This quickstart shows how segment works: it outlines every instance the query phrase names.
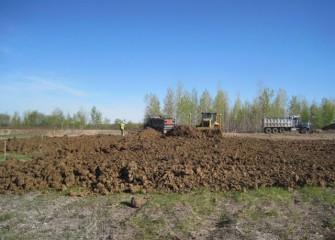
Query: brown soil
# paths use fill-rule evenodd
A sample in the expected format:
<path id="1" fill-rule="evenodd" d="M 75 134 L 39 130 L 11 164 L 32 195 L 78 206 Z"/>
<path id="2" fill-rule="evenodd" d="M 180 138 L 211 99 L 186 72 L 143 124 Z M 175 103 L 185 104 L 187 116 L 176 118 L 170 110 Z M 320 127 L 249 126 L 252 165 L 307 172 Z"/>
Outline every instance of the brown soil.
<path id="1" fill-rule="evenodd" d="M 113 192 L 148 192 L 167 191 L 186 192 L 194 189 L 205 188 L 222 191 L 252 189 L 264 186 L 277 186 L 295 188 L 305 185 L 311 185 L 330 186 L 335 184 L 335 140 L 319 139 L 268 139 L 236 136 L 223 134 L 219 131 L 201 131 L 188 127 L 176 127 L 165 137 L 150 128 L 141 132 L 130 134 L 125 137 L 109 135 L 104 135 L 54 138 L 50 137 L 36 137 L 28 139 L 7 139 L 7 151 L 11 153 L 20 153 L 27 154 L 35 153 L 33 159 L 25 162 L 13 159 L 0 163 L 0 193 L 23 193 L 34 190 L 42 190 L 50 188 L 62 190 L 72 187 L 81 187 L 87 191 L 83 194 L 93 193 L 106 194 Z"/>

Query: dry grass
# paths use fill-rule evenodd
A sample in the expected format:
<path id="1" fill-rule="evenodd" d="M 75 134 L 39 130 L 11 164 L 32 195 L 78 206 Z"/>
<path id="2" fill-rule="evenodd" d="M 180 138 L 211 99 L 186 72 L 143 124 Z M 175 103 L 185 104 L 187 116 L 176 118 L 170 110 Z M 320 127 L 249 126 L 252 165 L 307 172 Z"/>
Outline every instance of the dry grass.
<path id="1" fill-rule="evenodd" d="M 335 239 L 335 188 L 306 187 L 293 192 L 278 188 L 265 188 L 243 193 L 224 193 L 202 190 L 185 194 L 169 193 L 141 194 L 135 195 L 143 200 L 144 204 L 140 209 L 130 207 L 131 194 L 121 193 L 104 196 L 71 197 L 61 192 L 52 191 L 44 192 L 32 192 L 23 196 L 15 195 L 1 195 L 0 200 L 0 239 L 190 239 L 321 239 Z"/>

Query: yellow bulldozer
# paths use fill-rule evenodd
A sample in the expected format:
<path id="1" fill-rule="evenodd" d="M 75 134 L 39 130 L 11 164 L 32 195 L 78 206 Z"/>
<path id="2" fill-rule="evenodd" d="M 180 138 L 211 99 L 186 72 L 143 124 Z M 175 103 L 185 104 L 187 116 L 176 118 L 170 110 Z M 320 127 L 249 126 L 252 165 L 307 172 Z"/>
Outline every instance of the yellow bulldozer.
<path id="1" fill-rule="evenodd" d="M 202 130 L 203 130 L 222 129 L 222 114 L 219 114 L 219 120 L 218 118 L 218 114 L 214 112 L 202 112 L 201 115 L 201 120 L 200 124 L 196 126 L 197 129 Z"/>

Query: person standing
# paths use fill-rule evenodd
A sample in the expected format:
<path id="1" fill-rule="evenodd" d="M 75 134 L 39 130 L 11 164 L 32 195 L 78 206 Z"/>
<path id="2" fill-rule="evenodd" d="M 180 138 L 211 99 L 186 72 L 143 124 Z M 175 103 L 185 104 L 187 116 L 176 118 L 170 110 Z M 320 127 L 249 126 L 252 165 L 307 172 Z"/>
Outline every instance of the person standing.
<path id="1" fill-rule="evenodd" d="M 121 132 L 121 136 L 124 136 L 125 123 L 123 122 L 121 122 L 120 127 Z"/>

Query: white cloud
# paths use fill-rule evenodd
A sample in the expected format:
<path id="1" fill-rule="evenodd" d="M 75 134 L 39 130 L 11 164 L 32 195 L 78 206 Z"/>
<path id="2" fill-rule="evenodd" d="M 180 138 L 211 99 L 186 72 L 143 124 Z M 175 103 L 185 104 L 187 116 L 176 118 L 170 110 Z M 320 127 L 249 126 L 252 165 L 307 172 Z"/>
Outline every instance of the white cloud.
<path id="1" fill-rule="evenodd" d="M 88 94 L 83 90 L 75 88 L 73 83 L 57 81 L 37 76 L 29 76 L 18 73 L 19 74 L 4 75 L 0 76 L 0 112 L 9 112 L 18 111 L 21 113 L 28 110 L 37 110 L 47 114 L 51 112 L 54 108 L 59 107 L 66 112 L 72 113 L 78 110 L 73 108 L 85 102 Z"/>
<path id="2" fill-rule="evenodd" d="M 45 90 L 53 91 L 56 92 L 61 92 L 78 97 L 82 97 L 86 95 L 87 95 L 84 91 L 71 87 L 65 84 L 50 80 L 39 77 L 33 76 L 28 76 L 30 77 L 26 77 L 26 79 L 31 81 L 30 84 L 31 84 L 30 87 L 34 89 Z"/>
<path id="3" fill-rule="evenodd" d="M 0 88 L 6 91 L 10 91 L 14 93 L 27 92 L 31 92 L 31 94 L 36 94 L 40 93 L 44 91 L 48 91 L 52 93 L 60 93 L 76 97 L 83 97 L 88 94 L 84 91 L 71 86 L 63 82 L 52 80 L 45 78 L 37 76 L 23 76 L 19 74 L 17 75 L 0 77 L 0 81 L 1 82 Z"/>
<path id="4" fill-rule="evenodd" d="M 89 114 L 92 107 L 95 106 L 102 112 L 104 118 L 109 118 L 112 122 L 117 118 L 129 120 L 140 123 L 143 119 L 143 113 L 144 105 L 141 98 L 134 97 L 121 98 L 116 96 L 110 90 L 102 89 L 89 89 L 89 92 L 74 87 L 79 83 L 61 80 L 56 81 L 54 77 L 45 78 L 35 75 L 12 74 L 11 76 L 0 75 L 0 112 L 7 112 L 11 114 L 15 111 L 22 113 L 28 110 L 36 110 L 46 114 L 50 114 L 58 106 L 66 115 L 68 112 L 71 116 L 82 108 Z"/>

